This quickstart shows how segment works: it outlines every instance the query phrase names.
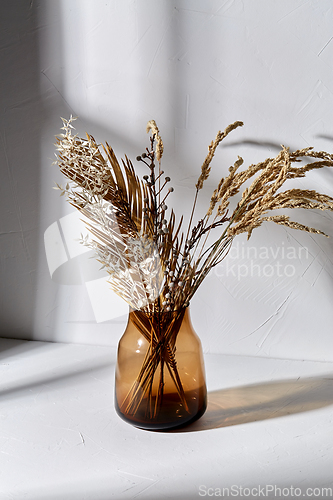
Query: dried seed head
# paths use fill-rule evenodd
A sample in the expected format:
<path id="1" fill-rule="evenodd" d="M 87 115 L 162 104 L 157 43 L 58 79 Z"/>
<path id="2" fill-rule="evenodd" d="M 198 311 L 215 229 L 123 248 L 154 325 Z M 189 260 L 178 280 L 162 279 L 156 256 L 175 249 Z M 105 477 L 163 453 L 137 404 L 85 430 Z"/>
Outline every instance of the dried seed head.
<path id="1" fill-rule="evenodd" d="M 280 190 L 286 180 L 304 177 L 308 171 L 326 166 L 333 167 L 333 154 L 317 152 L 308 147 L 291 153 L 286 147 L 274 158 L 269 158 L 242 171 L 237 171 L 243 162 L 240 156 L 229 170 L 229 174 L 219 183 L 212 196 L 207 216 L 217 207 L 217 214 L 210 226 L 205 217 L 195 226 L 190 226 L 187 234 L 182 235 L 176 225 L 173 211 L 168 225 L 163 213 L 168 208 L 163 202 L 155 207 L 156 194 L 153 189 L 148 189 L 156 180 L 154 171 L 149 171 L 151 177 L 145 176 L 146 184 L 138 180 L 128 159 L 123 162 L 123 170 L 110 147 L 104 148 L 105 156 L 91 136 L 84 140 L 71 134 L 71 121 L 64 121 L 63 133 L 58 140 L 57 146 L 58 152 L 57 162 L 63 174 L 71 181 L 63 188 L 59 187 L 62 195 L 66 195 L 71 203 L 90 219 L 91 232 L 96 239 L 88 242 L 88 246 L 96 252 L 101 263 L 109 272 L 111 287 L 134 308 L 152 312 L 150 304 L 157 305 L 158 291 L 164 283 L 164 291 L 168 291 L 164 298 L 163 307 L 172 304 L 169 310 L 187 306 L 197 288 L 212 266 L 215 257 L 198 260 L 188 252 L 192 248 L 196 248 L 201 236 L 227 222 L 227 230 L 221 240 L 222 244 L 215 255 L 220 259 L 225 257 L 235 235 L 245 232 L 250 237 L 253 230 L 267 221 L 313 233 L 324 234 L 319 230 L 292 221 L 285 215 L 269 215 L 272 210 L 290 208 L 333 210 L 333 198 L 315 191 L 298 189 Z M 210 164 L 219 143 L 230 131 L 243 124 L 237 121 L 218 134 L 211 144 L 196 186 L 197 190 L 201 189 L 210 172 Z M 152 121 L 150 125 L 156 145 L 156 160 L 161 160 L 163 145 L 156 123 Z M 227 213 L 230 199 L 239 193 L 244 183 L 254 179 L 248 188 L 244 189 L 240 200 L 232 214 Z M 154 170 L 154 153 L 147 151 L 136 158 L 139 162 L 148 157 L 147 166 Z M 122 239 L 113 238 L 113 223 L 118 225 Z M 173 271 L 166 271 L 171 268 L 177 270 L 176 274 L 183 277 L 178 283 Z M 306 156 L 311 160 L 305 165 L 300 163 Z M 124 250 L 130 261 L 124 263 Z M 153 268 L 155 260 L 160 263 L 158 269 Z M 163 171 L 159 170 L 158 178 L 164 177 Z M 158 228 L 159 236 L 154 233 L 152 228 Z M 214 244 L 207 250 L 214 252 Z M 168 256 L 172 263 L 163 260 Z M 171 178 L 165 177 L 165 182 L 169 182 Z M 170 237 L 163 236 L 170 231 Z M 170 188 L 166 196 L 174 189 Z M 132 277 L 141 276 L 137 280 Z"/>
<path id="2" fill-rule="evenodd" d="M 156 151 L 156 157 L 157 161 L 160 161 L 162 157 L 163 153 L 164 145 L 163 147 L 163 142 L 159 134 L 159 130 L 154 120 L 150 120 L 147 124 L 146 130 L 147 132 L 151 131 L 156 140 L 156 148 L 155 153 Z"/>
<path id="3" fill-rule="evenodd" d="M 210 164 L 212 160 L 215 153 L 216 149 L 220 143 L 231 131 L 240 126 L 243 126 L 243 122 L 237 121 L 227 127 L 223 132 L 219 131 L 216 136 L 215 140 L 211 142 L 211 143 L 208 149 L 209 151 L 203 164 L 201 168 L 201 173 L 196 184 L 197 191 L 198 190 L 202 189 L 204 181 L 208 178 L 211 170 Z"/>

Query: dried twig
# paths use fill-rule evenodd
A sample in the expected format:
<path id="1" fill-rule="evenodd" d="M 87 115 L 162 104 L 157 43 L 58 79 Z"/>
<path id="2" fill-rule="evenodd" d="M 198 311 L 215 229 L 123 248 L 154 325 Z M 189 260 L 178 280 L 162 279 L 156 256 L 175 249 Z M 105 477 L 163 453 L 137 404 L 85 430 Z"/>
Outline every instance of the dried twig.
<path id="1" fill-rule="evenodd" d="M 68 201 L 88 219 L 87 225 L 92 238 L 83 238 L 82 243 L 95 251 L 99 261 L 109 274 L 111 288 L 136 311 L 133 317 L 137 327 L 150 346 L 140 372 L 123 404 L 132 413 L 147 394 L 151 402 L 149 409 L 152 416 L 156 416 L 163 396 L 164 370 L 168 371 L 185 406 L 186 402 L 174 355 L 174 348 L 184 309 L 211 269 L 225 258 L 236 236 L 244 232 L 250 237 L 254 229 L 269 221 L 312 233 L 324 234 L 322 231 L 290 220 L 288 215 L 270 215 L 273 210 L 297 208 L 333 211 L 333 198 L 315 191 L 296 188 L 282 190 L 286 181 L 303 177 L 311 170 L 333 166 L 333 154 L 307 148 L 291 152 L 284 146 L 277 156 L 240 170 L 243 160 L 240 156 L 229 169 L 229 174 L 221 180 L 212 195 L 206 215 L 194 225 L 193 220 L 199 193 L 210 173 L 212 160 L 220 143 L 230 132 L 244 123 L 237 121 L 218 133 L 210 145 L 197 182 L 188 228 L 185 235 L 181 231 L 182 220 L 177 224 L 174 212 L 167 207 L 168 198 L 173 191 L 168 185 L 170 180 L 161 169 L 163 143 L 155 120 L 148 121 L 147 132 L 151 132 L 150 146 L 136 159 L 147 167 L 148 174 L 139 179 L 130 160 L 126 156 L 120 165 L 112 148 L 107 144 L 101 148 L 90 134 L 84 139 L 72 134 L 74 117 L 67 120 L 63 119 L 63 132 L 57 139 L 57 163 L 68 181 L 64 189 L 57 184 L 55 188 L 67 195 Z M 234 211 L 229 215 L 230 200 L 241 192 L 245 183 L 252 180 L 250 186 L 244 189 Z M 152 382 L 159 369 L 158 395 L 152 403 Z M 208 237 L 218 232 L 218 237 L 207 247 Z"/>

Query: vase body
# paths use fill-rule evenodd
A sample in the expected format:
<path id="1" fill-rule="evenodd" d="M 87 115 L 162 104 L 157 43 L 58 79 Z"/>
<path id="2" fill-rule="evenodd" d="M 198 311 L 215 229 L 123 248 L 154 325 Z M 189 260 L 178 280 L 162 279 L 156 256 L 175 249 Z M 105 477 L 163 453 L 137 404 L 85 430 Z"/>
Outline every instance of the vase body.
<path id="1" fill-rule="evenodd" d="M 127 422 L 144 429 L 155 430 L 165 430 L 180 427 L 190 423 L 202 416 L 206 409 L 207 397 L 203 357 L 201 343 L 192 326 L 188 307 L 183 310 L 169 313 L 163 313 L 148 316 L 141 312 L 135 311 L 130 312 L 127 327 L 119 343 L 116 370 L 115 393 L 115 405 L 118 415 Z"/>

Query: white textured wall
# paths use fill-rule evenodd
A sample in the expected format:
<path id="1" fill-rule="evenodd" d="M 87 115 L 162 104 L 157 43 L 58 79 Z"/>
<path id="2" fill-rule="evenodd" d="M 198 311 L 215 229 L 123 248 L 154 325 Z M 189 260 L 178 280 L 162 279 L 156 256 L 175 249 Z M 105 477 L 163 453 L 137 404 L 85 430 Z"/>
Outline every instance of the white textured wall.
<path id="1" fill-rule="evenodd" d="M 204 214 L 210 194 L 218 180 L 240 154 L 246 165 L 277 154 L 280 143 L 295 149 L 311 145 L 318 149 L 332 150 L 333 140 L 333 17 L 331 0 L 242 0 L 103 0 L 14 0 L 1 2 L 1 130 L 1 274 L 1 335 L 5 337 L 29 338 L 55 341 L 116 344 L 126 323 L 125 309 L 105 286 L 92 261 L 82 254 L 75 241 L 79 230 L 72 211 L 52 188 L 53 182 L 63 180 L 52 163 L 54 137 L 61 127 L 60 116 L 78 115 L 77 128 L 81 135 L 87 131 L 100 141 L 109 140 L 119 157 L 126 154 L 134 159 L 147 144 L 146 121 L 155 118 L 165 143 L 164 170 L 168 171 L 175 189 L 172 204 L 178 214 L 189 211 L 195 183 L 209 143 L 218 130 L 236 120 L 243 120 L 246 126 L 232 133 L 217 152 L 211 177 L 198 206 L 197 218 Z M 320 360 L 333 360 L 333 239 L 317 237 L 268 224 L 256 231 L 248 244 L 245 236 L 239 236 L 227 261 L 208 277 L 192 302 L 192 319 L 206 351 Z M 300 187 L 310 187 L 333 195 L 333 171 L 319 171 L 299 182 Z M 332 215 L 325 213 L 299 213 L 293 215 L 301 222 L 321 228 L 333 237 Z"/>

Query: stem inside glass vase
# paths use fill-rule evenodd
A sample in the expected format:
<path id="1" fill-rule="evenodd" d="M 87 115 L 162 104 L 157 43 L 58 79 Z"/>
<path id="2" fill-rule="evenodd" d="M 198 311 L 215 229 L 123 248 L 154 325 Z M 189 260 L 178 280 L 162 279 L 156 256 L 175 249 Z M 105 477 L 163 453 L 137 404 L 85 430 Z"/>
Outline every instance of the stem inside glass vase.
<path id="1" fill-rule="evenodd" d="M 116 374 L 116 408 L 118 413 L 124 420 L 142 428 L 155 430 L 175 428 L 189 423 L 200 417 L 206 409 L 206 391 L 205 376 L 201 343 L 194 331 L 190 319 L 188 308 L 183 308 L 177 311 L 166 313 L 157 312 L 148 314 L 142 311 L 130 311 L 127 328 L 119 344 Z"/>

